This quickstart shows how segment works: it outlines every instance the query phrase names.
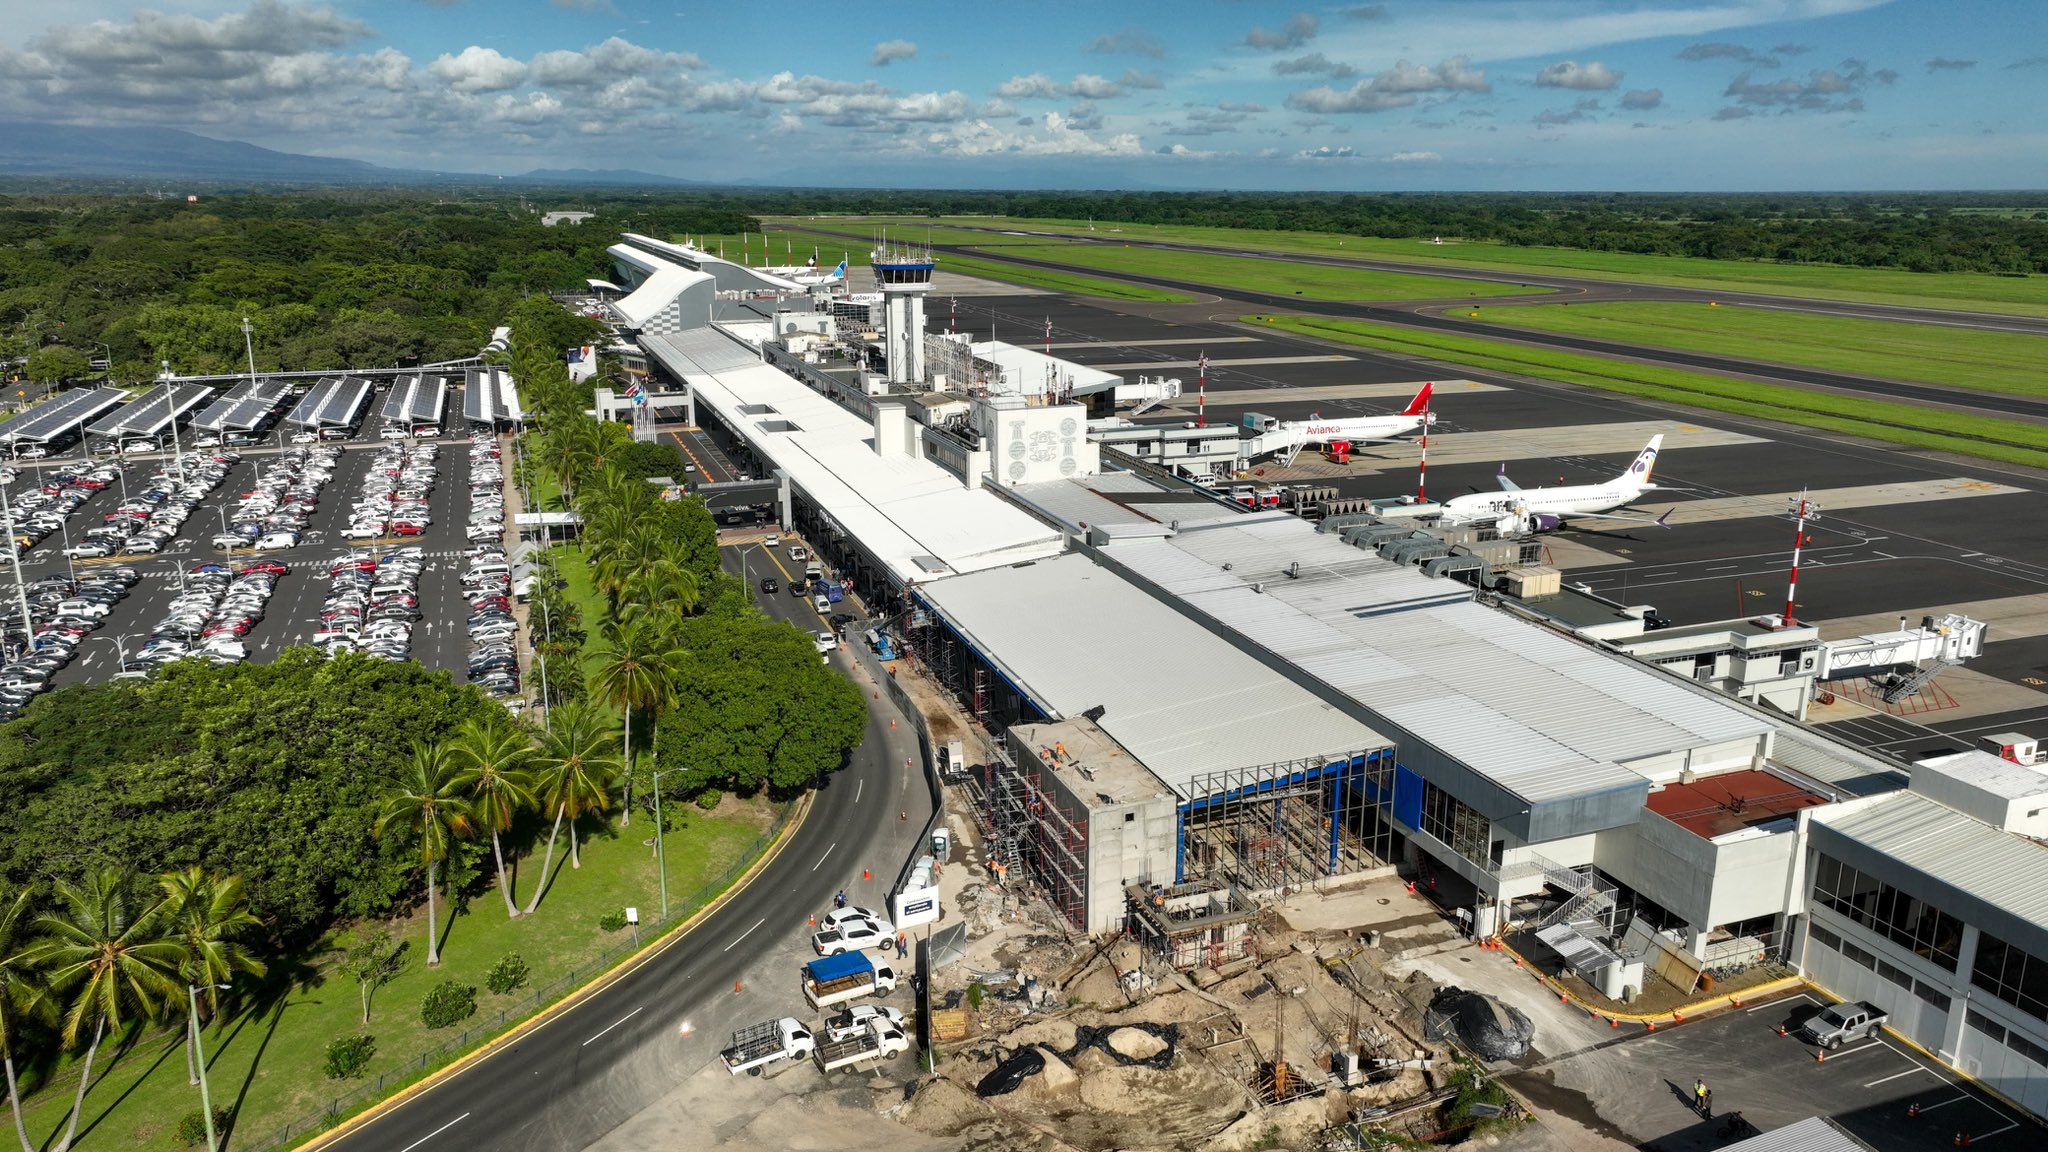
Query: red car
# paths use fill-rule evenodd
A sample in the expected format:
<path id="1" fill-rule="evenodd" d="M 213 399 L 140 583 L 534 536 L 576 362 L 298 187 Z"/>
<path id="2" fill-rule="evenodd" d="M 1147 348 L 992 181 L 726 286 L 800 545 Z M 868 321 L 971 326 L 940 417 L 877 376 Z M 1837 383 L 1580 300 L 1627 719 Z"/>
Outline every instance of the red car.
<path id="1" fill-rule="evenodd" d="M 289 572 L 288 566 L 281 562 L 274 560 L 265 559 L 244 564 L 237 569 L 237 575 L 244 575 L 258 573 L 280 576 Z"/>
<path id="2" fill-rule="evenodd" d="M 422 534 L 425 530 L 422 526 L 409 522 L 402 521 L 391 524 L 391 531 L 400 536 L 416 536 Z"/>

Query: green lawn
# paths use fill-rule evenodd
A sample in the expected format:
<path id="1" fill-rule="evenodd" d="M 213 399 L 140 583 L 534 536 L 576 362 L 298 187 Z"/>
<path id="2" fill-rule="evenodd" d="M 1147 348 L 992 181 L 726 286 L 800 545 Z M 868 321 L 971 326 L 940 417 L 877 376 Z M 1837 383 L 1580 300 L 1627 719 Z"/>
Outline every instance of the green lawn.
<path id="1" fill-rule="evenodd" d="M 1031 268 L 943 253 L 939 258 L 940 270 L 1059 292 L 1103 298 L 1160 302 L 1187 302 L 1193 297 L 1145 286 L 1119 283 L 1053 270 Z M 870 241 L 846 235 L 828 235 L 769 225 L 771 258 L 778 266 L 792 257 L 800 264 L 816 251 L 822 271 L 829 271 L 843 257 L 848 260 L 848 278 L 864 291 Z M 722 242 L 725 258 L 736 261 L 749 254 L 738 235 L 696 237 L 699 246 L 716 253 Z M 762 260 L 759 233 L 751 237 L 751 262 L 758 266 Z M 926 238 L 924 230 L 906 230 L 904 239 L 922 243 Z M 857 221 L 844 225 L 849 233 L 866 227 Z M 958 233 L 968 240 L 988 239 L 979 233 Z M 933 242 L 950 242 L 947 237 L 932 235 Z"/>
<path id="2" fill-rule="evenodd" d="M 1346 344 L 1396 351 L 1480 368 L 1562 381 L 1655 400 L 1867 437 L 1872 439 L 2036 467 L 2048 467 L 2048 429 L 2024 423 L 1971 416 L 1930 408 L 1744 381 L 1709 374 L 1628 363 L 1591 355 L 1566 353 L 1491 340 L 1423 332 L 1365 322 L 1298 316 L 1250 315 L 1242 320 Z"/>
<path id="3" fill-rule="evenodd" d="M 564 590 L 569 600 L 577 606 L 585 635 L 582 657 L 586 679 L 594 674 L 597 658 L 599 625 L 605 619 L 606 607 L 604 598 L 594 587 L 586 558 L 579 546 L 565 545 L 551 549 L 558 574 L 568 584 Z"/>
<path id="4" fill-rule="evenodd" d="M 1518 295 L 1544 291 L 1515 285 L 1299 263 L 1268 257 L 1250 257 L 1119 246 L 1112 243 L 1056 244 L 988 247 L 977 250 L 992 254 L 1011 252 L 1019 257 L 1056 262 L 1095 270 L 1153 276 L 1211 285 L 1225 293 L 1235 289 L 1321 300 L 1415 300 Z"/>
<path id="5" fill-rule="evenodd" d="M 2048 395 L 2048 380 L 2041 376 L 2041 365 L 2048 360 L 2048 338 L 2016 333 L 1960 330 L 1922 324 L 1777 311 L 1733 305 L 1643 302 L 1523 305 L 1480 310 L 1479 323 L 1541 330 L 1649 346 L 1690 350 L 1862 374 L 2029 395 Z M 1460 307 L 1446 314 L 1460 319 L 1470 315 Z"/>
<path id="6" fill-rule="evenodd" d="M 2006 277 L 1980 273 L 1917 273 L 1896 269 L 1787 264 L 1515 246 L 1445 237 L 1440 245 L 1428 238 L 1388 239 L 1334 234 L 1171 225 L 1114 224 L 1096 220 L 1092 239 L 1127 238 L 1201 243 L 1225 250 L 1253 253 L 1292 252 L 1399 260 L 1405 262 L 1508 271 L 1546 272 L 1633 283 L 1846 300 L 1932 308 L 1964 309 L 2048 317 L 2048 276 Z M 1088 235 L 1088 222 L 1033 219 L 970 218 L 993 229 Z M 878 217 L 816 222 L 851 230 L 878 227 L 892 220 Z M 1001 242 L 999 236 L 974 232 L 983 242 Z"/>
<path id="7" fill-rule="evenodd" d="M 338 1100 L 360 1091 L 388 1093 L 460 1054 L 440 1049 L 454 1040 L 471 1049 L 543 1007 L 616 965 L 635 949 L 630 929 L 608 934 L 597 923 L 602 916 L 631 904 L 643 909 L 642 941 L 651 939 L 659 913 L 657 877 L 651 851 L 640 843 L 651 827 L 644 817 L 622 832 L 594 819 L 584 821 L 597 838 L 585 844 L 581 870 L 568 868 L 566 831 L 556 855 L 554 879 L 534 917 L 509 920 L 495 886 L 477 890 L 451 920 L 442 907 L 443 964 L 430 972 L 424 965 L 425 912 L 393 928 L 409 945 L 405 970 L 377 993 L 369 1026 L 359 1025 L 358 988 L 352 980 L 325 969 L 335 955 L 298 957 L 292 986 L 278 1001 L 210 1027 L 204 1038 L 213 1100 L 238 1106 L 238 1132 L 228 1148 L 257 1149 L 296 1121 L 311 1123 Z M 143 1036 L 116 1057 L 111 1044 L 103 1048 L 86 1101 L 76 1148 L 92 1149 L 178 1148 L 171 1134 L 180 1116 L 198 1110 L 198 1091 L 187 1084 L 180 1032 Z M 671 912 L 678 921 L 725 889 L 766 848 L 778 811 L 765 803 L 728 799 L 712 814 L 681 803 L 665 811 Z M 478 1012 L 465 1025 L 429 1032 L 418 1019 L 425 991 L 445 979 L 477 986 Z M 360 1031 L 376 1037 L 377 1054 L 364 1079 L 331 1081 L 320 1071 L 329 1040 Z M 77 1080 L 68 1068 L 28 1102 L 28 1130 L 39 1143 L 61 1130 Z M 532 969 L 528 985 L 508 995 L 492 995 L 483 984 L 486 972 L 508 952 L 518 952 Z M 514 891 L 522 907 L 544 851 L 544 828 Z M 370 1103 L 367 1096 L 342 1105 L 350 1113 Z"/>

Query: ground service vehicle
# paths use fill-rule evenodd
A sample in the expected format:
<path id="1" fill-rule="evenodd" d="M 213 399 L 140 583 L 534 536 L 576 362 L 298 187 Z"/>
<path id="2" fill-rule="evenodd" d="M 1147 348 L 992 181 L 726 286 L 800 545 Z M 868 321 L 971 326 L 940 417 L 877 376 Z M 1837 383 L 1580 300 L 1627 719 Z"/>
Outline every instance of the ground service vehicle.
<path id="1" fill-rule="evenodd" d="M 873 995 L 883 995 L 894 990 L 897 976 L 889 965 L 875 963 L 863 953 L 853 952 L 812 961 L 803 968 L 802 983 L 806 1000 L 815 1008 L 821 1009 Z"/>
<path id="2" fill-rule="evenodd" d="M 827 1074 L 844 1069 L 851 1070 L 880 1059 L 891 1059 L 910 1049 L 908 1039 L 899 1025 L 884 1016 L 870 1019 L 857 1033 L 846 1039 L 827 1042 L 815 1048 L 813 1055 L 821 1070 Z"/>
<path id="3" fill-rule="evenodd" d="M 733 1034 L 732 1044 L 719 1055 L 731 1075 L 745 1073 L 758 1076 L 767 1068 L 811 1054 L 816 1042 L 809 1029 L 794 1017 L 786 1017 L 741 1028 Z"/>
<path id="4" fill-rule="evenodd" d="M 1863 1039 L 1877 1034 L 1888 1020 L 1886 1013 L 1868 1003 L 1859 1001 L 1842 1003 L 1828 1007 L 1802 1025 L 1797 1034 L 1806 1041 L 1829 1050 L 1836 1050 L 1845 1043 Z"/>

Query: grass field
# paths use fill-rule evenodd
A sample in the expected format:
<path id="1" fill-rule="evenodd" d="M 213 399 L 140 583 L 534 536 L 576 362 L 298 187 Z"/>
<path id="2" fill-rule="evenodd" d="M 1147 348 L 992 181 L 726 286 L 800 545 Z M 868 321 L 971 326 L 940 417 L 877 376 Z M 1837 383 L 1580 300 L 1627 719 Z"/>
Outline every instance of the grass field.
<path id="1" fill-rule="evenodd" d="M 1447 360 L 1478 368 L 1556 380 L 1649 399 L 1867 437 L 1877 440 L 2036 467 L 2048 467 L 2048 429 L 2023 423 L 1970 416 L 1928 408 L 1743 381 L 1702 373 L 1625 363 L 1600 357 L 1530 348 L 1495 340 L 1422 332 L 1364 322 L 1297 316 L 1250 315 L 1244 321 L 1347 344 Z"/>
<path id="2" fill-rule="evenodd" d="M 2041 376 L 2041 365 L 2048 360 L 2048 338 L 2016 333 L 1959 330 L 1911 323 L 1786 312 L 1732 305 L 1643 302 L 1596 302 L 1566 305 L 1520 305 L 1480 311 L 1479 324 L 1525 328 L 1656 347 L 1680 349 L 2024 395 L 2048 395 L 2048 379 Z M 1466 319 L 1469 310 L 1457 307 L 1446 314 Z"/>
<path id="3" fill-rule="evenodd" d="M 1533 290 L 1513 285 L 1297 263 L 1274 259 L 1115 246 L 1111 244 L 1072 244 L 1054 243 L 977 249 L 992 254 L 1011 252 L 1022 258 L 1051 261 L 1095 270 L 1153 276 L 1213 285 L 1220 291 L 1242 290 L 1328 301 L 1450 299 L 1525 294 Z"/>
<path id="4" fill-rule="evenodd" d="M 420 1022 L 419 1006 L 428 989 L 446 979 L 477 987 L 478 1011 L 468 1022 L 474 1046 L 536 1011 L 536 990 L 555 1000 L 625 957 L 634 943 L 630 931 L 603 932 L 600 917 L 630 904 L 641 906 L 651 930 L 658 883 L 651 852 L 639 843 L 649 830 L 639 821 L 622 835 L 591 818 L 580 871 L 567 867 L 566 833 L 555 857 L 555 878 L 534 916 L 510 921 L 495 887 L 477 890 L 451 918 L 442 907 L 443 964 L 431 972 L 424 966 L 425 913 L 392 925 L 394 935 L 409 942 L 404 971 L 376 993 L 370 1025 L 361 1026 L 356 983 L 328 969 L 336 954 L 310 955 L 272 966 L 291 980 L 278 998 L 209 1028 L 204 1038 L 213 1101 L 237 1108 L 235 1146 L 253 1148 L 292 1121 L 312 1118 L 345 1094 L 383 1079 L 386 1093 L 424 1073 L 419 1059 L 463 1032 L 463 1026 L 429 1032 Z M 88 1150 L 178 1148 L 171 1134 L 179 1118 L 199 1109 L 198 1090 L 187 1084 L 181 1029 L 142 1036 L 119 1054 L 110 1040 L 97 1060 L 74 1147 Z M 682 804 L 664 812 L 672 828 L 665 839 L 672 909 L 680 917 L 711 899 L 763 848 L 776 811 L 764 803 L 727 800 L 712 814 Z M 77 1081 L 68 1068 L 28 1102 L 28 1130 L 39 1143 L 61 1130 Z M 332 1038 L 362 1032 L 375 1036 L 377 1051 L 365 1079 L 329 1080 L 321 1072 L 326 1047 Z M 527 986 L 501 997 L 484 987 L 485 974 L 502 956 L 518 952 L 532 969 Z M 522 907 L 541 860 L 536 851 L 514 889 Z"/>
<path id="5" fill-rule="evenodd" d="M 1668 285 L 1714 291 L 1737 291 L 1936 308 L 1963 309 L 2048 317 L 2048 276 L 2006 277 L 1974 273 L 1915 273 L 1894 269 L 1782 264 L 1626 254 L 1462 241 L 1449 236 L 1441 246 L 1424 239 L 1384 239 L 1323 233 L 1251 230 L 1173 225 L 1110 224 L 1096 220 L 1092 237 L 1182 241 L 1245 252 L 1290 252 L 1359 257 L 1510 272 L 1544 272 L 1632 283 Z M 1088 222 L 1028 219 L 970 218 L 991 228 L 1088 235 Z M 878 217 L 833 221 L 828 226 L 862 230 L 897 221 Z M 901 220 L 922 227 L 928 222 Z"/>
<path id="6" fill-rule="evenodd" d="M 1156 302 L 1186 302 L 1193 297 L 1139 285 L 1128 285 L 1060 271 L 1019 267 L 945 253 L 940 258 L 940 270 L 1002 282 L 1089 297 Z M 843 257 L 849 261 L 848 275 L 862 292 L 869 290 L 865 281 L 869 242 L 842 236 L 830 236 L 770 225 L 770 247 L 774 261 L 780 264 L 793 253 L 798 264 L 817 254 L 821 271 L 829 271 Z M 738 236 L 696 237 L 698 245 L 716 253 L 722 241 L 726 258 L 737 261 L 746 253 Z M 752 258 L 757 267 L 761 261 L 759 234 L 752 239 Z M 914 238 L 921 242 L 926 238 L 921 230 Z M 965 234 L 974 239 L 986 239 L 979 234 Z M 934 242 L 947 242 L 943 237 L 933 236 Z"/>

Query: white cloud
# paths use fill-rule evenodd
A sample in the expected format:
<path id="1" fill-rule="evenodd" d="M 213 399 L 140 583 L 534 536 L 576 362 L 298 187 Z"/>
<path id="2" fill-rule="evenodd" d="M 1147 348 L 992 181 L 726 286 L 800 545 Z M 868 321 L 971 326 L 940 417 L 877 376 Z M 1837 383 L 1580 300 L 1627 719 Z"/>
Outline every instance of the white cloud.
<path id="1" fill-rule="evenodd" d="M 1548 66 L 1539 73 L 1535 81 L 1537 86 L 1579 90 L 1611 90 L 1619 84 L 1623 74 L 1597 61 L 1590 61 L 1583 65 L 1574 60 L 1565 60 Z"/>
<path id="2" fill-rule="evenodd" d="M 1662 89 L 1643 89 L 1639 90 L 1631 90 L 1623 94 L 1620 103 L 1622 108 L 1637 111 L 1653 109 L 1661 105 L 1663 97 Z"/>
<path id="3" fill-rule="evenodd" d="M 1141 72 L 1134 68 L 1127 68 L 1117 82 L 1122 88 L 1134 90 L 1155 90 L 1164 86 L 1158 71 Z"/>
<path id="4" fill-rule="evenodd" d="M 498 91 L 517 87 L 525 81 L 528 70 L 526 63 L 502 55 L 494 49 L 471 45 L 457 55 L 442 54 L 429 66 L 428 71 L 457 92 L 468 93 Z"/>
<path id="5" fill-rule="evenodd" d="M 1810 71 L 1805 79 L 1783 78 L 1772 81 L 1756 81 L 1753 72 L 1745 71 L 1732 80 L 1723 94 L 1746 107 L 1775 109 L 1780 112 L 1861 112 L 1864 106 L 1861 94 L 1874 85 L 1891 85 L 1899 75 L 1890 69 L 1871 70 L 1865 61 L 1852 58 L 1843 61 L 1837 68 Z"/>
<path id="6" fill-rule="evenodd" d="M 1043 73 L 1033 73 L 1028 75 L 1013 76 L 996 89 L 996 95 L 1008 99 L 1059 98 L 1060 88 Z"/>
<path id="7" fill-rule="evenodd" d="M 1032 156 L 1132 156 L 1144 154 L 1142 143 L 1136 135 L 1127 132 L 1099 138 L 1073 127 L 1059 112 L 1047 112 L 1040 121 L 1025 121 L 1020 126 L 1037 126 L 1036 132 L 1016 131 L 999 128 L 980 118 L 945 129 L 929 132 L 920 140 L 927 150 L 965 156 L 1013 155 Z"/>
<path id="8" fill-rule="evenodd" d="M 1066 90 L 1073 96 L 1092 100 L 1113 98 L 1122 94 L 1118 84 L 1101 76 L 1086 73 L 1076 75 Z"/>
<path id="9" fill-rule="evenodd" d="M 1349 64 L 1331 60 L 1320 51 L 1299 57 L 1275 61 L 1272 66 L 1273 73 L 1280 75 L 1325 75 L 1337 80 L 1349 79 L 1357 74 L 1357 69 Z"/>
<path id="10" fill-rule="evenodd" d="M 1117 32 L 1096 37 L 1088 49 L 1089 53 L 1119 55 L 1141 55 L 1156 59 L 1164 57 L 1166 49 L 1159 39 L 1143 30 L 1132 27 L 1127 27 Z"/>
<path id="11" fill-rule="evenodd" d="M 1362 80 L 1345 91 L 1322 87 L 1292 94 L 1287 99 L 1288 108 L 1322 114 L 1345 112 L 1375 112 L 1415 105 L 1422 93 L 1489 92 L 1491 88 L 1483 70 L 1469 68 L 1465 58 L 1457 57 L 1444 61 L 1434 69 L 1417 67 L 1404 60 L 1393 67 Z"/>
<path id="12" fill-rule="evenodd" d="M 1407 152 L 1397 152 L 1388 157 L 1390 162 L 1399 163 L 1423 163 L 1438 162 L 1442 160 L 1442 156 L 1438 153 L 1433 151 L 1409 151 Z"/>
<path id="13" fill-rule="evenodd" d="M 918 52 L 918 45 L 914 42 L 902 39 L 893 39 L 875 44 L 871 58 L 871 65 L 878 67 L 885 67 L 893 61 L 914 59 Z"/>
<path id="14" fill-rule="evenodd" d="M 1317 36 L 1319 27 L 1318 17 L 1310 13 L 1302 12 L 1291 17 L 1281 29 L 1271 30 L 1257 25 L 1247 33 L 1244 42 L 1247 46 L 1265 50 L 1283 50 L 1296 48 Z"/>
<path id="15" fill-rule="evenodd" d="M 1306 159 L 1346 159 L 1355 158 L 1357 154 L 1354 148 L 1348 146 L 1334 147 L 1325 145 L 1316 148 L 1302 150 L 1296 155 Z"/>

